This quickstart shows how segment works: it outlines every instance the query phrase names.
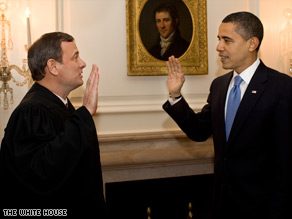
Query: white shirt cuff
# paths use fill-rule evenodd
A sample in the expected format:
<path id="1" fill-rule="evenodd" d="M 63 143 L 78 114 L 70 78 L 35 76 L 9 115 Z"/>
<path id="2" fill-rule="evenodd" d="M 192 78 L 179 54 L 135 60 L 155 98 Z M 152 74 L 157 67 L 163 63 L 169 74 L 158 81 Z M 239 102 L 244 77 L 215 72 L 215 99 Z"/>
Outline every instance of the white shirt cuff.
<path id="1" fill-rule="evenodd" d="M 181 96 L 179 99 L 175 100 L 173 100 L 170 96 L 168 100 L 171 105 L 173 105 L 180 101 L 182 98 Z"/>

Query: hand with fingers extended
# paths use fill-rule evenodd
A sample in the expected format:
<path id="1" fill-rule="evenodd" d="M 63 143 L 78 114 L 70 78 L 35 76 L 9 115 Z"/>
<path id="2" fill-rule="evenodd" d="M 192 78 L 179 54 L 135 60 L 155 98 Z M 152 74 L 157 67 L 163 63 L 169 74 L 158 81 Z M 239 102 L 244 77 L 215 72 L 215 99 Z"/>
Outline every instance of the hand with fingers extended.
<path id="1" fill-rule="evenodd" d="M 175 100 L 176 98 L 174 97 L 177 97 L 181 95 L 181 89 L 184 83 L 185 79 L 183 72 L 182 74 L 181 66 L 178 60 L 178 59 L 173 56 L 171 56 L 170 58 L 169 56 L 169 61 L 166 62 L 167 67 L 168 71 L 168 87 L 169 93 L 172 99 Z"/>
<path id="2" fill-rule="evenodd" d="M 99 76 L 98 67 L 94 64 L 93 63 L 91 72 L 86 84 L 86 87 L 83 100 L 83 106 L 85 106 L 92 116 L 96 112 L 98 104 L 98 92 Z"/>

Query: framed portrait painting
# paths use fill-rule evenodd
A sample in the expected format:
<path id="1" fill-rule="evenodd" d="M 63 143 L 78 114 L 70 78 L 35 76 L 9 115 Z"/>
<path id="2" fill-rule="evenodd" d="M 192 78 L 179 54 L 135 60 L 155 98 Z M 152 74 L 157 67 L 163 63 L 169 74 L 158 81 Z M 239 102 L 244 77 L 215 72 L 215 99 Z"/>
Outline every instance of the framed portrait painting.
<path id="1" fill-rule="evenodd" d="M 178 58 L 186 75 L 200 75 L 208 73 L 207 24 L 206 0 L 127 0 L 126 5 L 127 27 L 127 63 L 129 76 L 144 76 L 167 75 L 166 62 L 169 56 L 173 55 Z"/>

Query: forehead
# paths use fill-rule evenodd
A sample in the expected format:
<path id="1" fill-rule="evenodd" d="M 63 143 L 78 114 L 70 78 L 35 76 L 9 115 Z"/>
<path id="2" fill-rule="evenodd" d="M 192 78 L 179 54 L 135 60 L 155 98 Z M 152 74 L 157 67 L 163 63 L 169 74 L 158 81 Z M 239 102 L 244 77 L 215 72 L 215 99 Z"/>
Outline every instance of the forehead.
<path id="1" fill-rule="evenodd" d="M 236 24 L 229 22 L 227 23 L 221 23 L 219 27 L 218 33 L 218 37 L 221 37 L 226 36 L 231 38 L 235 38 L 238 37 L 242 38 L 241 35 L 239 35 L 236 31 Z"/>
<path id="2" fill-rule="evenodd" d="M 78 51 L 77 47 L 75 43 L 76 42 L 67 42 L 63 41 L 62 43 L 61 41 L 61 47 L 63 52 L 63 56 L 70 56 L 74 55 L 76 51 Z"/>

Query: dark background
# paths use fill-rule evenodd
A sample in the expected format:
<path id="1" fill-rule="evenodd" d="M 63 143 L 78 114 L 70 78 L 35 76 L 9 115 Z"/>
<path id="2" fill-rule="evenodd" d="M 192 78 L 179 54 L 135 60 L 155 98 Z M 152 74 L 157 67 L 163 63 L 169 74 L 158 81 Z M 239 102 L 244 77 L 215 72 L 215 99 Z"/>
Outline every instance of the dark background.
<path id="1" fill-rule="evenodd" d="M 124 218 L 131 219 L 147 219 L 147 208 L 151 207 L 151 219 L 187 219 L 189 210 L 188 207 L 190 201 L 192 204 L 193 219 L 204 219 L 208 218 L 212 201 L 213 174 L 209 174 L 207 175 L 200 175 L 183 177 L 136 181 L 112 183 L 106 183 L 106 200 L 109 212 L 110 219 Z"/>

